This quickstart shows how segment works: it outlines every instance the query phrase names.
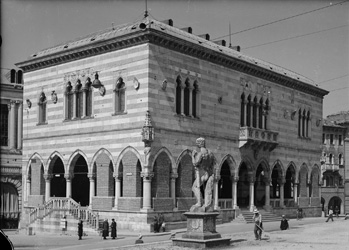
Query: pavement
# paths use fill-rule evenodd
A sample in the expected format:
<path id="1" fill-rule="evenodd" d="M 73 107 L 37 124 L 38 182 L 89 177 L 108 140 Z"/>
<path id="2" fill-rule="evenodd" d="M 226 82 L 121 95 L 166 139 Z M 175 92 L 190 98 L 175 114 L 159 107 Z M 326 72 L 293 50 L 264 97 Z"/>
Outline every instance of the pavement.
<path id="1" fill-rule="evenodd" d="M 5 231 L 9 238 L 13 244 L 15 249 L 36 249 L 41 250 L 46 249 L 63 250 L 86 250 L 113 249 L 122 248 L 127 249 L 135 245 L 135 240 L 138 239 L 139 234 L 142 233 L 144 243 L 142 246 L 159 244 L 171 242 L 171 237 L 180 237 L 186 231 L 185 227 L 184 229 L 173 230 L 169 232 L 153 233 L 136 232 L 122 229 L 118 229 L 118 235 L 117 239 L 113 240 L 110 237 L 104 240 L 99 236 L 86 236 L 79 240 L 77 235 L 64 235 L 44 233 L 30 236 L 23 233 L 18 233 L 18 231 Z M 222 236 L 231 237 L 232 242 L 241 240 L 244 236 L 242 235 L 253 235 L 253 224 L 247 224 L 233 221 L 233 222 L 221 224 L 216 226 L 216 229 Z M 290 229 L 296 229 L 311 224 L 325 224 L 326 218 L 322 217 L 317 217 L 315 218 L 305 218 L 301 220 L 293 219 L 289 220 Z M 280 221 L 275 222 L 267 222 L 263 223 L 264 229 L 266 233 L 279 231 Z M 344 220 L 344 218 L 334 218 L 335 222 Z"/>

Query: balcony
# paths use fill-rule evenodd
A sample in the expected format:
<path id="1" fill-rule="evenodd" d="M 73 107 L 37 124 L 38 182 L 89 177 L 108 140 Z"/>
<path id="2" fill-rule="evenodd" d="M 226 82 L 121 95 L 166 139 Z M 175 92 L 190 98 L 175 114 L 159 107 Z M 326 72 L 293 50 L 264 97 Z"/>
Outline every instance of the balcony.
<path id="1" fill-rule="evenodd" d="M 240 127 L 239 142 L 239 148 L 246 147 L 259 148 L 263 147 L 264 150 L 267 150 L 272 151 L 278 144 L 278 133 L 273 131 L 255 128 L 249 127 Z"/>
<path id="2" fill-rule="evenodd" d="M 339 165 L 337 164 L 324 163 L 326 164 L 322 164 L 321 167 L 322 172 L 324 172 L 328 170 L 332 170 L 333 172 L 335 171 L 339 171 Z"/>

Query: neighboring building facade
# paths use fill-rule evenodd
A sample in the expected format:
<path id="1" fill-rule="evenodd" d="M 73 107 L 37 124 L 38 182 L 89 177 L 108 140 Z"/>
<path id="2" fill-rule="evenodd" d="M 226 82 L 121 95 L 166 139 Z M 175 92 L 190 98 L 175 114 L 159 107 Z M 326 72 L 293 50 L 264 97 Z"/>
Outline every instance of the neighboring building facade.
<path id="1" fill-rule="evenodd" d="M 323 149 L 321 161 L 321 166 L 323 183 L 322 190 L 322 200 L 323 208 L 326 212 L 330 206 L 335 210 L 336 205 L 339 209 L 341 214 L 349 213 L 349 164 L 348 154 L 349 144 L 349 111 L 344 111 L 326 117 L 323 126 Z"/>
<path id="2" fill-rule="evenodd" d="M 194 178 L 191 156 L 197 137 L 205 137 L 208 150 L 212 150 L 217 160 L 215 188 L 215 207 L 221 211 L 224 220 L 229 220 L 243 209 L 252 209 L 256 206 L 277 213 L 294 215 L 297 207 L 301 206 L 308 216 L 321 216 L 321 171 L 319 160 L 322 130 L 321 125 L 323 98 L 328 92 L 317 87 L 308 79 L 285 69 L 247 56 L 239 52 L 207 40 L 208 36 L 198 36 L 191 34 L 191 29 L 181 30 L 172 26 L 172 20 L 164 22 L 145 18 L 140 21 L 98 32 L 68 43 L 38 52 L 25 61 L 17 64 L 23 70 L 26 83 L 24 98 L 34 103 L 24 118 L 23 166 L 22 171 L 25 187 L 23 212 L 27 223 L 33 221 L 31 217 L 38 206 L 63 197 L 70 198 L 101 218 L 116 218 L 120 227 L 134 229 L 149 229 L 154 215 L 160 212 L 164 214 L 167 222 L 183 219 L 182 214 L 195 202 L 191 189 Z"/>
<path id="3" fill-rule="evenodd" d="M 1 124 L 1 163 L 0 167 L 1 175 L 1 198 L 0 210 L 1 220 L 1 229 L 7 229 L 18 228 L 22 205 L 22 136 L 23 100 L 23 94 L 22 71 L 1 69 L 1 93 L 0 91 L 1 106 L 0 120 Z"/>

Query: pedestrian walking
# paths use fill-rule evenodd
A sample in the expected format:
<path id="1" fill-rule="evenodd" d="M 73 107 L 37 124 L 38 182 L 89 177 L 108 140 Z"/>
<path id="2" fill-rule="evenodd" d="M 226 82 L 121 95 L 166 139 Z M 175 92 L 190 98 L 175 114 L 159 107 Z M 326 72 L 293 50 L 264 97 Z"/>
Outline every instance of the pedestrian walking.
<path id="1" fill-rule="evenodd" d="M 332 207 L 329 208 L 328 217 L 326 221 L 326 222 L 330 221 L 328 220 L 331 219 L 333 223 L 333 212 Z"/>
<path id="2" fill-rule="evenodd" d="M 255 239 L 257 240 L 261 240 L 262 231 L 263 227 L 262 222 L 262 217 L 258 210 L 259 209 L 254 209 L 254 211 L 253 220 L 255 224 L 254 227 L 254 231 Z"/>
<path id="3" fill-rule="evenodd" d="M 80 218 L 78 225 L 78 232 L 79 240 L 83 239 L 82 238 L 83 232 L 83 222 Z"/>
<path id="4" fill-rule="evenodd" d="M 339 210 L 338 206 L 336 206 L 334 212 L 337 218 L 339 217 Z"/>
<path id="5" fill-rule="evenodd" d="M 106 239 L 107 236 L 109 236 L 109 224 L 107 219 L 105 219 L 103 223 L 103 239 Z"/>
<path id="6" fill-rule="evenodd" d="M 114 219 L 112 219 L 111 226 L 111 235 L 112 239 L 118 238 L 117 237 L 117 224 Z"/>
<path id="7" fill-rule="evenodd" d="M 282 219 L 281 221 L 280 228 L 281 230 L 285 230 L 289 229 L 289 226 L 288 221 L 285 216 L 286 215 L 282 215 Z"/>

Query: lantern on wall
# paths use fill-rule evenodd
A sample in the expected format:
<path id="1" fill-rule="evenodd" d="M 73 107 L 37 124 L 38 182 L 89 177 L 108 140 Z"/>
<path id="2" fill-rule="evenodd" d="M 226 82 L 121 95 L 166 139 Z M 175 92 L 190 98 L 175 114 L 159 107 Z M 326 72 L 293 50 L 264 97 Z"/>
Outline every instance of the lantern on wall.
<path id="1" fill-rule="evenodd" d="M 146 143 L 152 142 L 153 141 L 155 136 L 154 129 L 151 123 L 151 119 L 149 109 L 146 113 L 146 117 L 144 125 L 142 128 L 142 141 Z"/>

